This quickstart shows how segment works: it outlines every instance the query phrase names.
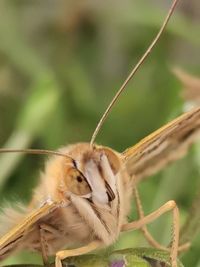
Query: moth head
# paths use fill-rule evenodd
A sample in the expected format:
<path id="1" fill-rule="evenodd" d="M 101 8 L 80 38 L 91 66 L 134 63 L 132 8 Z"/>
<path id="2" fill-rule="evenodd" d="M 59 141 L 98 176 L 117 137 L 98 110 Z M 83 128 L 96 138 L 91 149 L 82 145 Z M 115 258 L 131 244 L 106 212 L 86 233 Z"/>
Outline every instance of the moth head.
<path id="1" fill-rule="evenodd" d="M 74 158 L 73 166 L 67 166 L 64 177 L 64 180 L 67 186 L 68 191 L 76 195 L 81 196 L 88 199 L 96 204 L 103 205 L 107 205 L 115 199 L 117 190 L 116 191 L 117 183 L 117 175 L 121 166 L 119 158 L 111 149 L 104 147 L 100 147 L 96 146 L 91 148 L 89 144 L 79 144 L 72 147 L 70 154 Z"/>

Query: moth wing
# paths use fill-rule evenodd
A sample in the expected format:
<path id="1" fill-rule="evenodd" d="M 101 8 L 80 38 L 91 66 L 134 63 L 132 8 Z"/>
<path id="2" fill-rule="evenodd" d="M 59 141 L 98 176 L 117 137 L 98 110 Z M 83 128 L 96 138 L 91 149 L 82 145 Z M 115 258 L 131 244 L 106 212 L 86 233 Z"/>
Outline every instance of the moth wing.
<path id="1" fill-rule="evenodd" d="M 24 236 L 32 225 L 42 218 L 46 215 L 47 215 L 51 212 L 56 208 L 58 207 L 58 204 L 54 202 L 50 203 L 45 203 L 44 205 L 30 213 L 18 224 L 9 231 L 3 236 L 0 239 L 0 259 L 2 259 L 16 249 L 16 248 L 22 240 Z"/>
<path id="2" fill-rule="evenodd" d="M 127 169 L 130 175 L 135 175 L 136 181 L 142 179 L 155 173 L 167 165 L 167 164 L 180 158 L 186 153 L 190 145 L 197 139 L 200 134 L 200 108 L 196 108 L 184 114 L 172 121 L 165 125 L 142 140 L 134 146 L 129 148 L 125 150 L 122 154 L 123 159 L 127 167 Z"/>

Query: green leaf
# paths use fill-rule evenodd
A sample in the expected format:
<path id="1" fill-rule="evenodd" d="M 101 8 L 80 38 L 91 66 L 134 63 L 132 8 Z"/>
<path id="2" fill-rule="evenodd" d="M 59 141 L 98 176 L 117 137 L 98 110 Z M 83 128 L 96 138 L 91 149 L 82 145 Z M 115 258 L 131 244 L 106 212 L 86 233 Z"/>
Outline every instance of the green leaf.
<path id="1" fill-rule="evenodd" d="M 169 253 L 164 251 L 151 248 L 140 248 L 132 249 L 130 248 L 112 252 L 111 254 L 103 254 L 105 253 L 95 255 L 91 254 L 74 257 L 68 259 L 63 261 L 63 266 L 67 266 L 67 264 L 72 265 L 76 267 L 131 267 L 149 267 L 160 266 L 157 264 L 161 264 L 163 266 L 170 267 L 170 260 Z M 15 266 L 21 267 L 25 266 L 28 267 L 41 267 L 38 265 L 12 265 L 12 267 L 17 267 Z M 178 260 L 178 267 L 183 267 L 182 263 Z M 50 267 L 54 267 L 53 263 Z"/>

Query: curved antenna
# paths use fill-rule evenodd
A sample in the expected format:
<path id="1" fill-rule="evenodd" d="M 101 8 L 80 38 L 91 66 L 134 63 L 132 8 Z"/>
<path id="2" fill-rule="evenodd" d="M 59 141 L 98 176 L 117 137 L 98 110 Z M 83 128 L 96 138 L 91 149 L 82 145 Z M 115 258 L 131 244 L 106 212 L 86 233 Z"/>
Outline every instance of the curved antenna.
<path id="1" fill-rule="evenodd" d="M 140 59 L 136 65 L 126 79 L 120 88 L 117 92 L 108 106 L 106 110 L 99 121 L 95 130 L 93 133 L 90 143 L 91 147 L 93 145 L 96 138 L 100 130 L 108 115 L 110 111 L 121 94 L 124 90 L 125 90 L 126 86 L 132 78 L 142 64 L 148 56 L 156 44 L 165 28 L 166 28 L 168 22 L 170 18 L 173 13 L 176 6 L 179 0 L 174 0 L 171 6 L 163 23 L 159 31 L 154 39 L 146 51 Z"/>
<path id="2" fill-rule="evenodd" d="M 37 154 L 48 155 L 53 155 L 65 157 L 71 159 L 69 160 L 73 160 L 73 158 L 72 158 L 66 154 L 61 152 L 49 150 L 37 149 L 14 149 L 0 148 L 0 153 L 21 153 L 32 154 L 39 155 Z"/>

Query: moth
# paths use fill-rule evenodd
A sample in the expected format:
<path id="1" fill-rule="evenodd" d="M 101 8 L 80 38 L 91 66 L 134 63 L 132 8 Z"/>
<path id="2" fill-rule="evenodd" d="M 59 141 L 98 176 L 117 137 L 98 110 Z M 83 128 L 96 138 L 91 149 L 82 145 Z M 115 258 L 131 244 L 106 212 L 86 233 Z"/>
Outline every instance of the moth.
<path id="1" fill-rule="evenodd" d="M 145 236 L 151 245 L 170 252 L 172 267 L 177 267 L 177 252 L 188 247 L 188 243 L 179 247 L 179 214 L 177 204 L 172 200 L 167 202 L 157 210 L 145 216 L 143 212 L 137 188 L 137 182 L 142 178 L 158 171 L 169 163 L 183 156 L 187 151 L 190 145 L 196 140 L 200 133 L 200 108 L 189 111 L 145 138 L 137 144 L 120 153 L 108 147 L 98 145 L 94 143 L 96 137 L 110 110 L 129 81 L 152 49 L 159 38 L 167 23 L 178 1 L 174 0 L 172 5 L 164 22 L 158 34 L 144 55 L 119 90 L 102 117 L 93 135 L 90 143 L 79 143 L 67 146 L 56 151 L 27 149 L 23 150 L 1 149 L 0 153 L 13 152 L 19 152 L 37 154 L 46 154 L 51 155 L 45 166 L 40 183 L 34 191 L 31 201 L 27 207 L 21 207 L 17 210 L 8 209 L 4 211 L 4 223 L 8 228 L 0 239 L 0 260 L 4 259 L 12 253 L 22 249 L 27 249 L 41 252 L 44 264 L 48 264 L 49 255 L 55 255 L 55 267 L 61 267 L 63 259 L 72 256 L 80 255 L 109 245 L 115 242 L 121 232 L 136 229 L 142 229 Z M 170 247 L 164 247 L 155 241 L 145 226 L 169 210 L 173 215 L 173 236 Z M 136 221 L 128 223 L 127 219 L 130 209 L 131 198 L 134 193 L 140 218 Z"/>

